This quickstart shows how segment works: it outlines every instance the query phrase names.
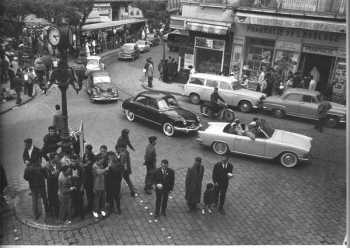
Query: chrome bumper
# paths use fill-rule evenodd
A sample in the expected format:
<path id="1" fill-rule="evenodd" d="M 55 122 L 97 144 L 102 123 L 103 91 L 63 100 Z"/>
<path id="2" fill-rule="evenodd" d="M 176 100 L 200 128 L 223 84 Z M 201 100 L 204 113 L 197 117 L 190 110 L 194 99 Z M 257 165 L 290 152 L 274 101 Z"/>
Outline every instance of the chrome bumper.
<path id="1" fill-rule="evenodd" d="M 101 97 L 95 96 L 97 97 L 91 97 L 90 99 L 93 101 L 115 101 L 120 99 L 120 98 L 119 96 L 111 97 Z"/>
<path id="2" fill-rule="evenodd" d="M 175 126 L 174 128 L 176 131 L 188 133 L 194 131 L 198 131 L 201 127 L 202 126 L 200 123 L 199 125 L 193 128 L 189 127 L 177 127 Z"/>

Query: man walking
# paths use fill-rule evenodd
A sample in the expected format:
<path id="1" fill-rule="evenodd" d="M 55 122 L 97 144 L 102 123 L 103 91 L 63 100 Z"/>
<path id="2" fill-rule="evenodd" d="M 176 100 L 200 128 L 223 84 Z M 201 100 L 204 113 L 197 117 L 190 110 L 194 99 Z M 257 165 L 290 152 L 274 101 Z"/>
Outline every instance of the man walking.
<path id="1" fill-rule="evenodd" d="M 224 215 L 225 213 L 223 206 L 224 205 L 227 188 L 228 188 L 229 180 L 232 176 L 233 169 L 233 165 L 229 162 L 229 157 L 225 156 L 222 161 L 215 164 L 212 175 L 212 179 L 216 188 L 216 204 L 218 207 L 219 212 Z"/>
<path id="2" fill-rule="evenodd" d="M 161 161 L 161 167 L 156 170 L 154 174 L 154 183 L 156 187 L 156 200 L 155 217 L 159 217 L 159 213 L 161 209 L 161 215 L 166 216 L 166 210 L 167 206 L 168 196 L 171 191 L 173 191 L 174 186 L 175 176 L 174 170 L 168 168 L 168 160 L 165 159 Z"/>
<path id="3" fill-rule="evenodd" d="M 327 119 L 328 112 L 332 107 L 332 106 L 328 101 L 324 101 L 324 99 L 318 106 L 317 112 L 318 114 L 318 120 L 315 125 L 315 130 L 316 128 L 319 132 L 323 132 L 323 128 L 326 123 Z"/>
<path id="4" fill-rule="evenodd" d="M 62 114 L 60 105 L 56 104 L 58 105 L 55 105 L 56 114 L 53 117 L 53 125 L 58 132 L 60 136 L 61 134 L 62 136 L 62 132 L 64 128 L 65 118 L 66 117 Z"/>
<path id="5" fill-rule="evenodd" d="M 144 164 L 146 167 L 145 185 L 144 190 L 146 194 L 153 194 L 151 193 L 153 182 L 153 174 L 156 168 L 156 152 L 155 147 L 157 138 L 155 136 L 151 136 L 150 138 L 149 136 L 149 143 L 146 148 L 144 159 L 145 159 Z"/>

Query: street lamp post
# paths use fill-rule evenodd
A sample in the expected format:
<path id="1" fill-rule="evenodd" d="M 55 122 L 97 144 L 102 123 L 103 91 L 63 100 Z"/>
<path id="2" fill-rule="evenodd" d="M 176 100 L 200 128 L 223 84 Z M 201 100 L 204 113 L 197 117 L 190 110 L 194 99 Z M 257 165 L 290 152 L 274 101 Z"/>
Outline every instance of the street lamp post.
<path id="1" fill-rule="evenodd" d="M 167 72 L 164 71 L 167 70 L 166 61 L 166 49 L 164 35 L 162 32 L 161 36 L 162 44 L 162 58 L 163 64 L 162 62 L 163 70 L 163 81 L 166 82 L 167 80 Z"/>

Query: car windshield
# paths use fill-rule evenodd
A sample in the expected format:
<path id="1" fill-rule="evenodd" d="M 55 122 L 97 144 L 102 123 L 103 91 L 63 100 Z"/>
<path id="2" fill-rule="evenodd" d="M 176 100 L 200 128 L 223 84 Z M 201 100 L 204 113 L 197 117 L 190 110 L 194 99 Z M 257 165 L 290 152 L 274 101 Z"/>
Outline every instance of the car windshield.
<path id="1" fill-rule="evenodd" d="M 271 127 L 272 126 L 263 119 L 260 119 L 260 121 L 259 126 L 264 133 L 265 134 L 267 135 L 267 139 L 268 138 L 272 137 L 273 133 L 274 133 L 275 129 Z"/>
<path id="2" fill-rule="evenodd" d="M 94 86 L 104 91 L 106 91 L 112 88 L 112 86 L 110 82 L 109 83 L 107 82 L 102 82 L 98 83 L 95 83 Z"/>
<path id="3" fill-rule="evenodd" d="M 107 83 L 111 83 L 111 78 L 108 76 L 98 76 L 93 78 L 94 84 Z"/>
<path id="4" fill-rule="evenodd" d="M 99 60 L 95 59 L 89 59 L 87 63 L 89 65 L 98 66 L 99 64 Z"/>
<path id="5" fill-rule="evenodd" d="M 141 40 L 137 41 L 137 44 L 140 45 L 145 45 L 147 43 L 145 42 L 146 41 Z"/>
<path id="6" fill-rule="evenodd" d="M 161 99 L 158 102 L 159 111 L 160 110 L 166 110 L 178 107 L 178 105 L 177 100 L 173 97 L 165 97 Z"/>
<path id="7" fill-rule="evenodd" d="M 133 50 L 134 48 L 134 44 L 124 44 L 122 48 L 126 50 Z"/>

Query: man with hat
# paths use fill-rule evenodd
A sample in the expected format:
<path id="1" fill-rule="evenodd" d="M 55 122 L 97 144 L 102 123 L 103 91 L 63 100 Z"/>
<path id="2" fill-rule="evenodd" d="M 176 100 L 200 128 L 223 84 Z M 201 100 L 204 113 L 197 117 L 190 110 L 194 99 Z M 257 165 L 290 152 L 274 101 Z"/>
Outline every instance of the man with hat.
<path id="1" fill-rule="evenodd" d="M 40 149 L 34 146 L 31 138 L 24 139 L 25 147 L 23 154 L 23 160 L 26 166 L 31 166 L 36 165 L 41 166 L 42 158 Z"/>
<path id="2" fill-rule="evenodd" d="M 156 168 L 156 152 L 155 148 L 157 137 L 153 136 L 151 136 L 147 139 L 149 139 L 149 143 L 146 148 L 144 159 L 145 159 L 144 164 L 146 166 L 146 170 L 145 185 L 144 190 L 146 194 L 153 194 L 151 193 L 153 182 L 153 174 Z"/>
<path id="3" fill-rule="evenodd" d="M 71 193 L 73 212 L 73 216 L 79 215 L 82 219 L 84 218 L 83 199 L 83 168 L 80 160 L 78 155 L 77 154 L 73 154 L 71 158 L 71 166 L 70 164 L 71 172 L 71 176 L 72 188 L 73 186 Z"/>

